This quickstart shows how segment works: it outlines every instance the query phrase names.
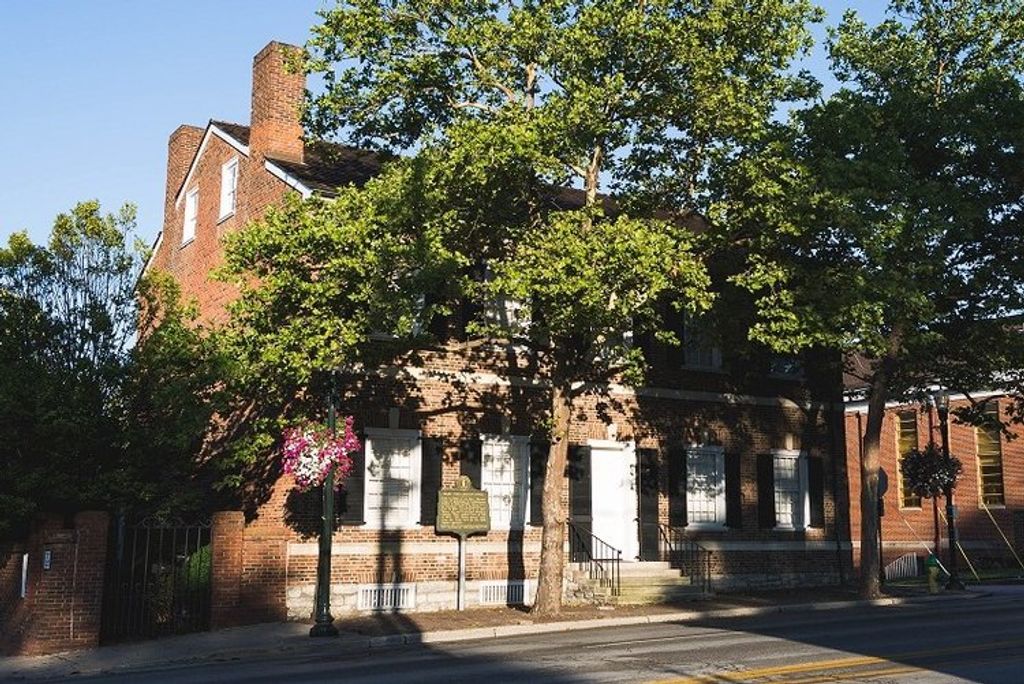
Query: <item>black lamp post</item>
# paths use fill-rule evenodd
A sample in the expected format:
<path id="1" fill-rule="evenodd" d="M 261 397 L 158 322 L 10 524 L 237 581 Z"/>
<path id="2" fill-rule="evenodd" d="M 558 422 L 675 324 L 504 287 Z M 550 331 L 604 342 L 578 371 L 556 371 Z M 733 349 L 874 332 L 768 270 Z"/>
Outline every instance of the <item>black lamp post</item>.
<path id="1" fill-rule="evenodd" d="M 327 474 L 322 485 L 322 527 L 319 541 L 317 575 L 315 623 L 310 630 L 310 637 L 333 637 L 338 635 L 330 609 L 331 558 L 334 515 L 334 485 L 335 475 L 333 467 Z M 336 435 L 337 378 L 335 373 L 332 373 L 328 404 L 327 424 L 332 436 Z"/>
<path id="2" fill-rule="evenodd" d="M 956 509 L 953 496 L 954 482 L 950 481 L 945 484 L 946 511 L 949 545 L 949 572 L 950 576 L 946 586 L 946 590 L 964 590 L 965 586 L 959 579 L 957 567 L 957 548 L 958 536 L 956 524 Z M 949 413 L 949 395 L 945 390 L 939 389 L 933 395 L 940 422 L 940 431 L 943 456 L 948 466 L 951 460 L 949 445 L 948 423 Z"/>

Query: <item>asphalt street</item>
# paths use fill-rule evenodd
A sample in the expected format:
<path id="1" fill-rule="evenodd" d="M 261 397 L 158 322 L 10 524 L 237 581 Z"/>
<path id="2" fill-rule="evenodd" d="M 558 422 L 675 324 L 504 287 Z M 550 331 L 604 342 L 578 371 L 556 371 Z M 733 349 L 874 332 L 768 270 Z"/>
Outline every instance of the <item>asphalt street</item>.
<path id="1" fill-rule="evenodd" d="M 968 600 L 750 618 L 600 629 L 343 654 L 326 645 L 313 652 L 131 672 L 101 677 L 75 677 L 78 682 L 345 682 L 427 683 L 432 682 L 707 682 L 783 682 L 809 684 L 829 682 L 973 682 L 1017 684 L 1024 681 L 1024 594 L 1018 590 Z"/>

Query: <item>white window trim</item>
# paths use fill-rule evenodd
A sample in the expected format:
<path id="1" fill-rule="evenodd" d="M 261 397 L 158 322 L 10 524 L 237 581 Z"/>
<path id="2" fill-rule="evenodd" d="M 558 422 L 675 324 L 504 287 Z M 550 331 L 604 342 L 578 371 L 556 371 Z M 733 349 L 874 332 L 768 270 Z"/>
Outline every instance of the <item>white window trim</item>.
<path id="1" fill-rule="evenodd" d="M 239 157 L 235 156 L 221 166 L 220 206 L 218 222 L 225 220 L 235 214 L 237 207 L 237 193 L 239 174 L 240 170 Z M 234 171 L 233 182 L 234 182 L 233 193 L 233 201 L 230 207 L 226 207 L 225 204 L 228 195 L 226 186 L 227 174 L 232 167 Z"/>
<path id="2" fill-rule="evenodd" d="M 725 451 L 723 446 L 716 445 L 698 444 L 694 443 L 686 447 L 687 466 L 686 470 L 687 478 L 686 486 L 687 504 L 687 530 L 726 530 L 726 498 L 725 465 L 724 461 Z M 711 453 L 716 457 L 716 470 L 718 474 L 718 481 L 716 485 L 717 492 L 715 498 L 716 522 L 696 521 L 689 521 L 690 510 L 689 499 L 689 480 L 691 471 L 690 464 L 690 452 L 701 451 Z"/>
<path id="3" fill-rule="evenodd" d="M 183 246 L 193 241 L 196 237 L 198 227 L 199 197 L 199 193 L 198 188 L 194 188 L 185 193 L 185 197 L 184 212 L 182 228 L 182 238 L 181 245 Z M 195 197 L 194 206 L 194 212 L 191 218 L 191 232 L 189 235 L 189 226 L 190 222 L 189 211 L 189 198 Z"/>
<path id="4" fill-rule="evenodd" d="M 422 477 L 422 439 L 420 430 L 375 428 L 364 428 L 365 441 L 364 476 L 363 518 L 368 529 L 399 530 L 420 528 Z M 416 447 L 410 463 L 410 495 L 409 518 L 401 524 L 384 526 L 379 519 L 372 519 L 367 508 L 368 499 L 365 495 L 366 484 L 370 479 L 369 469 L 373 453 L 372 444 L 373 438 L 416 439 Z"/>
<path id="5" fill-rule="evenodd" d="M 512 527 L 511 524 L 498 527 L 494 525 L 492 520 L 492 530 L 517 530 L 524 529 L 532 524 L 531 512 L 529 502 L 530 484 L 530 455 L 529 448 L 530 440 L 529 436 L 513 435 L 496 435 L 480 434 L 481 449 L 488 444 L 495 445 L 504 445 L 525 447 L 525 457 L 521 466 L 523 486 L 519 494 L 521 500 L 520 503 L 524 512 L 524 522 L 523 527 Z M 483 465 L 481 452 L 481 481 L 483 478 Z"/>
<path id="6" fill-rule="evenodd" d="M 772 464 L 773 486 L 774 493 L 775 463 L 777 458 L 789 458 L 797 460 L 798 483 L 800 504 L 795 512 L 799 512 L 801 519 L 797 524 L 789 525 L 776 524 L 774 529 L 780 531 L 803 531 L 809 528 L 810 514 L 808 456 L 806 452 L 798 450 L 774 449 L 769 452 L 773 458 Z"/>

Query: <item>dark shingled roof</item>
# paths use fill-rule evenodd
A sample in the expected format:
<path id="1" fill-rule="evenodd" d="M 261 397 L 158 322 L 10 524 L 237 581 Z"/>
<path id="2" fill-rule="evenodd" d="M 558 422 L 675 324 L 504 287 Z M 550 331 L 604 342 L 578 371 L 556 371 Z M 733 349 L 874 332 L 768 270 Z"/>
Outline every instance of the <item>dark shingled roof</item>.
<path id="1" fill-rule="evenodd" d="M 230 122 L 211 120 L 211 124 L 217 127 L 242 144 L 248 147 L 250 134 L 250 127 Z"/>
<path id="2" fill-rule="evenodd" d="M 327 143 L 307 144 L 303 163 L 278 159 L 267 158 L 273 163 L 314 192 L 326 195 L 334 194 L 339 187 L 351 184 L 361 185 L 380 172 L 381 163 L 387 158 L 383 154 L 342 145 Z"/>

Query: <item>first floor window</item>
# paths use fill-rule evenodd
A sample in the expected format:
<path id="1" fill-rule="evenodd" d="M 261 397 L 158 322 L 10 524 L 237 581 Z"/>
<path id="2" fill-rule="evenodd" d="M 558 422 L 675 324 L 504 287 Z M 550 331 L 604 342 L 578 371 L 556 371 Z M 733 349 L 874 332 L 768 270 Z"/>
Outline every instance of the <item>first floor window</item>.
<path id="1" fill-rule="evenodd" d="M 809 516 L 808 510 L 809 504 L 807 484 L 807 468 L 806 461 L 800 452 L 781 451 L 773 453 L 774 495 L 776 526 L 782 528 L 803 529 Z"/>
<path id="2" fill-rule="evenodd" d="M 420 487 L 421 445 L 419 432 L 415 430 L 401 430 L 367 429 L 365 444 L 365 488 L 364 492 L 365 520 L 369 528 L 384 529 L 399 529 L 416 525 L 420 512 Z"/>
<path id="3" fill-rule="evenodd" d="M 1005 504 L 1004 494 L 1001 440 L 1001 428 L 998 423 L 997 409 L 986 411 L 993 422 L 976 428 L 977 452 L 981 501 L 986 506 L 1000 506 Z"/>
<path id="4" fill-rule="evenodd" d="M 481 447 L 481 488 L 487 492 L 489 501 L 491 525 L 492 529 L 522 529 L 527 521 L 529 462 L 529 438 L 521 436 L 499 437 L 483 436 Z"/>
<path id="5" fill-rule="evenodd" d="M 898 454 L 901 459 L 918 447 L 917 411 L 902 411 L 897 414 L 898 422 Z M 902 468 L 897 468 L 901 507 L 906 508 L 921 508 L 921 497 L 905 486 L 902 475 Z"/>
<path id="6" fill-rule="evenodd" d="M 687 448 L 687 483 L 686 487 L 687 517 L 689 525 L 724 525 L 726 521 L 724 452 L 723 447 L 711 446 Z"/>

